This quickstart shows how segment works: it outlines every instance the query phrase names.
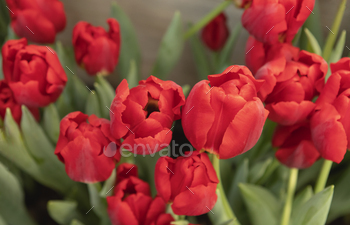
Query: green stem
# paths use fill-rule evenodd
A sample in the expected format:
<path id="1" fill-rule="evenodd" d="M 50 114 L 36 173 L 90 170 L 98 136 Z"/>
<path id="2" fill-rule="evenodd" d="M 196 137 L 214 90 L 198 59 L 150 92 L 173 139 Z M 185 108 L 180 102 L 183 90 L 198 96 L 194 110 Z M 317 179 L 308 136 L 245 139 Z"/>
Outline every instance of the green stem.
<path id="1" fill-rule="evenodd" d="M 212 160 L 213 166 L 217 174 L 218 180 L 219 178 L 219 183 L 217 186 L 217 190 L 220 194 L 221 195 L 217 196 L 221 198 L 222 205 L 223 203 L 224 212 L 226 216 L 227 217 L 232 220 L 233 224 L 238 225 L 240 224 L 237 219 L 234 213 L 229 204 L 223 188 L 222 182 L 220 174 L 220 160 L 217 156 L 213 155 L 213 162 Z"/>
<path id="2" fill-rule="evenodd" d="M 315 190 L 315 194 L 323 190 L 324 189 L 329 175 L 332 165 L 332 161 L 328 160 L 324 160 L 324 162 L 322 166 L 321 171 L 319 175 L 318 179 L 316 183 Z"/>
<path id="3" fill-rule="evenodd" d="M 327 38 L 323 51 L 323 58 L 327 61 L 328 61 L 330 56 L 339 31 L 339 29 L 344 13 L 346 6 L 346 4 L 347 0 L 342 0 L 336 16 L 334 21 L 330 32 L 327 37 Z"/>
<path id="4" fill-rule="evenodd" d="M 185 33 L 184 38 L 185 40 L 189 38 L 196 33 L 207 24 L 223 11 L 226 8 L 233 2 L 229 0 L 226 0 L 219 5 L 203 18 L 193 26 Z"/>
<path id="5" fill-rule="evenodd" d="M 288 184 L 287 197 L 285 203 L 281 220 L 281 225 L 289 225 L 290 218 L 292 209 L 293 200 L 295 192 L 297 182 L 298 174 L 298 169 L 294 168 L 291 168 L 290 171 L 289 180 Z"/>

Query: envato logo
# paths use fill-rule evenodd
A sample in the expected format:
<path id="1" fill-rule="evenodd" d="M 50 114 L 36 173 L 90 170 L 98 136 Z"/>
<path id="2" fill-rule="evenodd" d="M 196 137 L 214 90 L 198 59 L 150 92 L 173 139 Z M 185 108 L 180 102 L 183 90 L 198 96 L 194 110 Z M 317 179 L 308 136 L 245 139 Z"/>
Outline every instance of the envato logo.
<path id="1" fill-rule="evenodd" d="M 192 145 L 186 143 L 181 145 L 177 144 L 173 139 L 171 145 L 165 144 L 156 144 L 153 149 L 149 144 L 136 144 L 132 145 L 123 143 L 119 149 L 115 143 L 111 142 L 108 146 L 104 147 L 103 152 L 105 156 L 110 157 L 114 157 L 118 150 L 122 157 L 129 157 L 133 155 L 136 157 L 137 155 L 141 155 L 144 157 L 148 155 L 153 158 L 158 153 L 160 157 L 165 156 L 169 156 L 178 157 L 180 156 L 187 157 L 191 156 L 194 150 Z"/>

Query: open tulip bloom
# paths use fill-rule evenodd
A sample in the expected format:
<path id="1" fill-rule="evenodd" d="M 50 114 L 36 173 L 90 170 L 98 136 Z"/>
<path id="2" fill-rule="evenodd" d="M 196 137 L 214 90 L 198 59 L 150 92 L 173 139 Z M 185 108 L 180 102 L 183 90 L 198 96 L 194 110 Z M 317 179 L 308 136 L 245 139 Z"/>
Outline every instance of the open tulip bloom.
<path id="1" fill-rule="evenodd" d="M 350 60 L 345 31 L 338 35 L 347 0 L 342 0 L 332 26 L 320 23 L 319 3 L 314 0 L 245 0 L 223 1 L 186 31 L 182 29 L 186 23 L 177 12 L 162 38 L 153 69 L 146 77 L 141 66 L 141 55 L 135 29 L 127 15 L 115 1 L 111 4 L 111 15 L 105 16 L 108 30 L 89 21 L 78 21 L 71 30 L 71 43 L 61 44 L 55 36 L 66 28 L 67 19 L 64 4 L 59 0 L 6 0 L 0 2 L 0 33 L 1 55 L 0 90 L 0 225 L 96 225 L 180 225 L 199 224 L 228 225 L 298 225 L 349 224 L 350 206 L 350 158 L 346 151 L 350 148 Z M 190 47 L 198 76 L 189 71 L 185 76 L 194 76 L 195 82 L 187 84 L 176 75 L 170 81 L 168 76 L 183 54 L 187 41 Z M 235 6 L 242 11 L 241 21 L 235 29 L 231 29 L 232 12 L 224 10 L 230 6 Z M 241 28 L 247 30 L 244 53 L 234 48 Z M 232 54 L 245 59 L 244 65 L 239 65 L 231 59 Z M 322 25 L 327 28 L 328 36 L 323 46 Z M 94 79 L 93 85 L 84 83 L 83 76 Z M 107 82 L 106 75 L 113 79 L 113 83 Z"/>

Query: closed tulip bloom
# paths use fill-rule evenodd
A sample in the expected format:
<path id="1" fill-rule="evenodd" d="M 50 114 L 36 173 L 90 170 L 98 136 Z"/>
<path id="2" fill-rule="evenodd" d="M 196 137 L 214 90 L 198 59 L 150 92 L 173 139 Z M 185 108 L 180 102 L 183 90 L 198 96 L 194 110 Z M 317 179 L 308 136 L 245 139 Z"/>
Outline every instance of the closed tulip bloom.
<path id="1" fill-rule="evenodd" d="M 226 21 L 226 17 L 224 13 L 221 13 L 217 16 L 204 27 L 202 31 L 202 39 L 204 43 L 205 43 L 207 47 L 214 51 L 218 51 L 222 49 L 223 45 L 224 46 L 229 35 L 229 32 Z"/>
<path id="2" fill-rule="evenodd" d="M 319 159 L 320 155 L 315 146 L 312 140 L 310 126 L 310 122 L 305 122 L 297 124 L 290 126 L 278 126 L 275 131 L 272 141 L 272 145 L 278 148 L 276 153 L 276 157 L 280 162 L 288 167 L 293 168 L 304 169 L 309 167 L 313 165 L 315 161 Z"/>
<path id="3" fill-rule="evenodd" d="M 31 41 L 39 43 L 54 43 L 56 34 L 64 29 L 66 25 L 66 17 L 63 5 L 61 1 L 57 0 L 6 0 L 6 2 L 10 10 L 11 10 L 9 14 L 11 18 L 11 26 L 16 34 L 21 37 L 24 37 Z"/>
<path id="4" fill-rule="evenodd" d="M 64 70 L 61 65 L 56 53 L 47 47 L 34 45 L 27 45 L 27 40 L 23 38 L 19 40 L 10 40 L 6 42 L 2 48 L 3 66 L 4 77 L 11 89 L 18 104 L 22 104 L 31 107 L 43 107 L 55 102 L 62 92 L 67 81 L 67 77 Z"/>
<path id="5" fill-rule="evenodd" d="M 73 32 L 73 44 L 76 62 L 86 70 L 88 74 L 92 75 L 96 75 L 98 73 L 103 75 L 107 75 L 113 72 L 118 62 L 121 42 L 120 29 L 118 21 L 112 18 L 107 20 L 109 27 L 109 31 L 107 32 L 101 27 L 95 27 L 90 24 L 86 22 L 80 22 L 75 25 Z"/>
<path id="6" fill-rule="evenodd" d="M 263 82 L 255 80 L 248 68 L 236 65 L 228 67 L 222 74 L 212 75 L 208 76 L 209 81 L 205 80 L 198 82 L 192 89 L 188 97 L 185 105 L 183 109 L 182 124 L 185 135 L 194 147 L 199 150 L 203 149 L 218 156 L 222 159 L 232 158 L 249 150 L 256 144 L 261 134 L 268 113 L 265 109 L 261 101 L 257 96 L 258 91 Z"/>
<path id="7" fill-rule="evenodd" d="M 112 157 L 108 157 L 104 152 L 109 150 L 110 143 L 112 142 L 119 146 L 120 146 L 120 141 L 113 138 L 110 133 L 110 124 L 108 120 L 98 118 L 94 115 L 89 116 L 80 112 L 72 112 L 63 118 L 60 124 L 60 135 L 56 146 L 55 153 L 59 159 L 65 164 L 65 168 L 68 175 L 72 180 L 87 183 L 93 183 L 103 181 L 109 178 L 115 166 L 116 161 L 119 161 L 120 157 L 119 151 Z"/>
<path id="8" fill-rule="evenodd" d="M 195 216 L 207 213 L 213 208 L 217 200 L 216 189 L 217 185 L 219 182 L 215 171 L 206 153 L 200 153 L 196 151 L 187 156 L 183 157 L 182 156 L 175 159 L 168 157 L 161 157 L 157 162 L 155 170 L 155 182 L 158 193 L 166 202 L 172 202 L 171 206 L 174 213 L 178 215 L 182 215 Z"/>
<path id="9" fill-rule="evenodd" d="M 136 165 L 128 164 L 121 164 L 117 170 L 117 184 L 114 190 L 114 195 L 107 197 L 108 211 L 109 216 L 113 225 L 169 225 L 175 219 L 169 214 L 165 213 L 166 208 L 166 204 L 163 199 L 157 196 L 153 199 L 151 196 L 149 185 L 137 177 L 137 169 Z M 131 166 L 131 170 L 126 171 L 124 170 Z M 134 173 L 130 174 L 133 169 Z M 120 177 L 124 177 L 121 180 Z"/>
<path id="10" fill-rule="evenodd" d="M 288 1 L 282 0 L 253 0 L 249 8 L 245 10 L 242 16 L 242 23 L 249 33 L 262 43 L 274 44 L 281 42 L 291 43 L 295 35 L 311 13 L 315 4 L 315 0 L 292 0 Z"/>
<path id="11" fill-rule="evenodd" d="M 339 163 L 343 160 L 346 150 L 350 148 L 350 117 L 349 113 L 350 109 L 350 58 L 343 58 L 338 62 L 331 65 L 332 74 L 329 78 L 325 86 L 316 102 L 316 111 L 311 120 L 312 136 L 316 147 L 319 151 L 322 157 L 337 163 Z"/>
<path id="12" fill-rule="evenodd" d="M 17 103 L 13 95 L 12 91 L 9 87 L 5 80 L 0 80 L 0 117 L 3 121 L 5 119 L 6 109 L 8 107 L 11 111 L 12 116 L 15 121 L 19 124 L 20 124 L 22 115 L 21 105 Z M 28 108 L 33 115 L 38 121 L 40 117 L 39 109 L 34 107 L 30 107 Z"/>
<path id="13" fill-rule="evenodd" d="M 113 136 L 117 139 L 124 138 L 123 145 L 124 148 L 137 154 L 150 154 L 159 151 L 164 148 L 170 143 L 172 136 L 171 126 L 174 121 L 181 118 L 181 113 L 180 108 L 185 104 L 185 98 L 181 87 L 172 81 L 163 81 L 151 75 L 147 80 L 140 81 L 138 86 L 129 89 L 127 81 L 124 79 L 119 85 L 116 90 L 116 95 L 110 107 L 111 129 Z"/>

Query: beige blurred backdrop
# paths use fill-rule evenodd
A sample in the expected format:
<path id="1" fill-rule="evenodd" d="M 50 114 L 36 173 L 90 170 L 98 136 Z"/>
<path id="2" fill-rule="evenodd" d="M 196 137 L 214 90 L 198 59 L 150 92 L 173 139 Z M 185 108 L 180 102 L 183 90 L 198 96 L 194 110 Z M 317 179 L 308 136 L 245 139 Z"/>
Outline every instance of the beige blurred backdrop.
<path id="1" fill-rule="evenodd" d="M 184 0 L 118 0 L 117 2 L 130 18 L 136 30 L 138 40 L 140 45 L 142 58 L 142 65 L 141 69 L 142 77 L 145 78 L 149 76 L 156 57 L 160 41 L 170 22 L 175 11 L 180 11 L 183 19 L 183 24 L 194 23 L 204 16 L 220 3 L 223 0 L 192 0 L 188 1 Z M 61 40 L 64 45 L 71 45 L 72 30 L 76 23 L 83 20 L 91 23 L 95 26 L 100 26 L 107 27 L 106 21 L 110 16 L 110 8 L 111 0 L 61 0 L 64 4 L 65 9 L 67 16 L 67 25 L 65 30 L 57 36 L 57 40 Z M 192 53 L 189 45 L 187 42 L 180 60 L 171 73 L 168 78 L 176 82 L 181 85 L 188 84 L 193 85 L 197 80 L 197 75 L 192 57 Z M 319 0 L 320 4 L 321 19 L 324 35 L 327 35 L 329 32 L 326 26 L 331 27 L 339 5 L 342 0 Z M 243 29 L 241 33 L 237 44 L 232 56 L 232 64 L 244 64 L 244 49 L 248 33 Z M 243 11 L 236 8 L 232 5 L 225 11 L 228 18 L 229 26 L 231 30 L 239 23 Z M 348 2 L 341 28 L 347 30 L 347 45 L 350 49 L 350 26 L 349 22 L 350 16 L 349 4 Z M 77 74 L 81 77 L 90 85 L 94 80 L 86 74 L 83 70 L 77 69 Z M 118 83 L 118 74 L 115 72 L 107 78 L 116 87 Z M 345 54 L 348 55 L 350 51 L 345 48 Z"/>

